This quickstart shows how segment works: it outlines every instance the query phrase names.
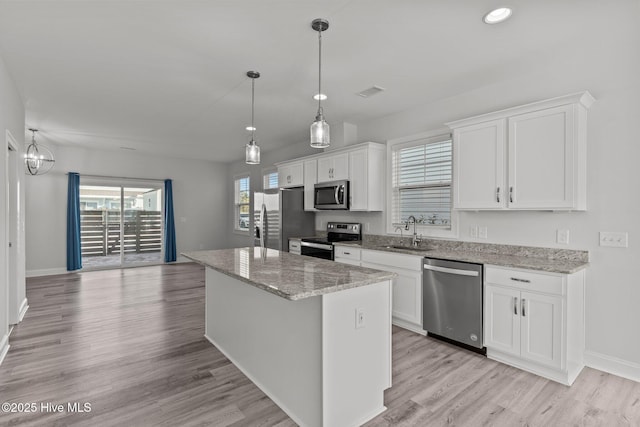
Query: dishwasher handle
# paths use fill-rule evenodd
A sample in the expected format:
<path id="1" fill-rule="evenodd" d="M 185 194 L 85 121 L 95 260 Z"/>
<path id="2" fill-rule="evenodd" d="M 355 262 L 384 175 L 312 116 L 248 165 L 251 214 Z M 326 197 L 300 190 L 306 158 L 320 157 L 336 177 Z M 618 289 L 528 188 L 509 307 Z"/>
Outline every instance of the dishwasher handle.
<path id="1" fill-rule="evenodd" d="M 425 270 L 430 270 L 450 274 L 466 276 L 471 276 L 475 277 L 479 276 L 479 272 L 470 270 L 455 269 L 424 264 L 423 266 Z"/>

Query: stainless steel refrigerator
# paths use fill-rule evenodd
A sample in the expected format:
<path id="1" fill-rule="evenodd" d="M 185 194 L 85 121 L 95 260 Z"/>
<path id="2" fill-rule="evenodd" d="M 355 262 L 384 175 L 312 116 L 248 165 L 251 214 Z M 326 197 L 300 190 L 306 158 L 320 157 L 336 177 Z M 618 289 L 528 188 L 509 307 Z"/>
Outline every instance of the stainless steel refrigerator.
<path id="1" fill-rule="evenodd" d="M 304 211 L 304 187 L 267 190 L 263 192 L 254 192 L 253 196 L 254 226 L 254 246 L 260 246 L 288 252 L 288 238 L 293 237 L 315 236 L 315 212 Z"/>

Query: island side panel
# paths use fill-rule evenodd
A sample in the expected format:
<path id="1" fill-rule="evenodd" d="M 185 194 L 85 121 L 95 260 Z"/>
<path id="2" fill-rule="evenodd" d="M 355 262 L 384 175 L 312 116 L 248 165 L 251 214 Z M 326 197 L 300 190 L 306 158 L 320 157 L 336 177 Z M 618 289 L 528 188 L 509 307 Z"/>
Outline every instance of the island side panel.
<path id="1" fill-rule="evenodd" d="M 323 295 L 323 362 L 324 378 L 323 395 L 324 403 L 323 426 L 356 426 L 364 423 L 385 410 L 384 401 L 384 390 L 391 387 L 391 281 L 387 280 L 379 283 Z M 358 322 L 359 312 L 365 317 L 363 323 Z"/>
<path id="2" fill-rule="evenodd" d="M 313 427 L 322 425 L 322 374 L 321 297 L 315 297 L 291 301 L 269 293 L 207 267 L 206 272 L 206 314 L 205 337 L 210 341 L 298 424 Z"/>

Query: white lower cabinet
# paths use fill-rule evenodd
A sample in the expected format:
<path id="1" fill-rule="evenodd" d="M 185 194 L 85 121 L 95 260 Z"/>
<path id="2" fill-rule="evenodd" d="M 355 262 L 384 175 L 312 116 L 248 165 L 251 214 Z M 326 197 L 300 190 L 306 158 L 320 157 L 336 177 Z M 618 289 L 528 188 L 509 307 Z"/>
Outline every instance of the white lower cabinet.
<path id="1" fill-rule="evenodd" d="M 584 366 L 583 358 L 584 348 L 584 271 L 571 274 L 544 273 L 503 267 L 485 266 L 485 282 L 484 339 L 488 357 L 565 384 L 571 385 Z"/>
<path id="2" fill-rule="evenodd" d="M 334 260 L 341 263 L 359 266 L 361 265 L 361 249 L 350 246 L 341 246 L 336 244 L 334 247 Z"/>
<path id="3" fill-rule="evenodd" d="M 425 335 L 422 325 L 422 269 L 423 257 L 410 255 L 371 250 L 362 250 L 361 266 L 395 273 L 398 275 L 393 279 L 392 292 L 392 321 L 396 325 Z"/>
<path id="4" fill-rule="evenodd" d="M 301 241 L 298 239 L 290 239 L 289 242 L 289 252 L 293 254 L 301 255 Z"/>

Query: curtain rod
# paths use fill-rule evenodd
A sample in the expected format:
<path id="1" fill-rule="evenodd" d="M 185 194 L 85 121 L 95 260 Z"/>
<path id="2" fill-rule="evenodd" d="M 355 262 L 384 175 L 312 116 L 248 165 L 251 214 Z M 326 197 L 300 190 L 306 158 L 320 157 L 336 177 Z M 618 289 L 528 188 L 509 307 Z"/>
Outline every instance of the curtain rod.
<path id="1" fill-rule="evenodd" d="M 164 179 L 141 178 L 135 178 L 118 176 L 96 175 L 77 173 L 81 176 L 79 177 L 97 178 L 118 179 L 134 180 L 143 181 L 151 181 L 164 182 Z M 72 172 L 67 172 L 66 175 L 70 175 L 68 174 Z"/>

